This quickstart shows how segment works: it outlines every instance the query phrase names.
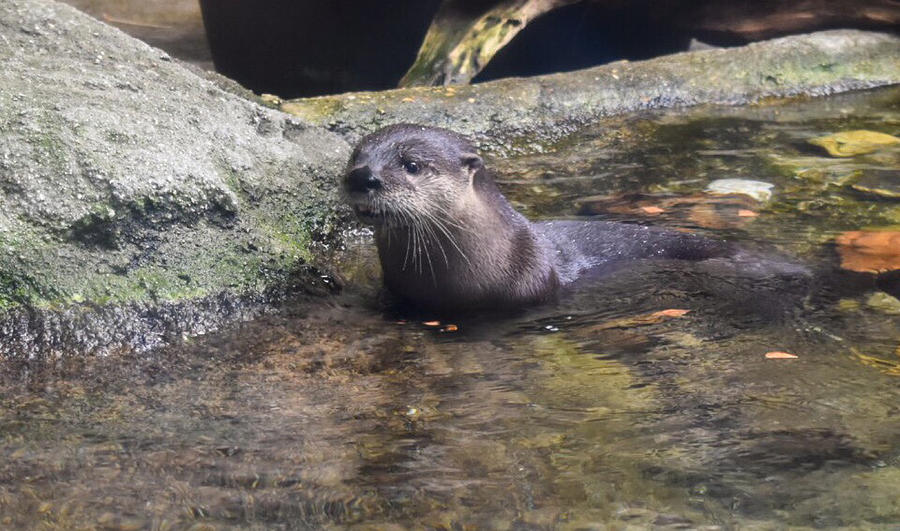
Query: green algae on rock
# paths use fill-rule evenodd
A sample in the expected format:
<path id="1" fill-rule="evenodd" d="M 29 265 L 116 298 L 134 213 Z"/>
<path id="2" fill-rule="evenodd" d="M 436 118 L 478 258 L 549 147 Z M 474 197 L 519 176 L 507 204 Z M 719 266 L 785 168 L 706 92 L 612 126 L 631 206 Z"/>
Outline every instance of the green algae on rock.
<path id="1" fill-rule="evenodd" d="M 714 103 L 733 105 L 750 103 L 772 97 L 817 96 L 900 83 L 900 38 L 888 34 L 846 30 L 835 30 L 770 40 L 741 47 L 681 53 L 639 62 L 622 61 L 574 72 L 494 81 L 473 85 L 441 88 L 417 87 L 379 92 L 365 92 L 283 101 L 281 109 L 342 134 L 352 141 L 382 125 L 400 122 L 415 122 L 454 128 L 473 137 L 482 147 L 502 152 L 530 151 L 527 147 L 536 140 L 560 140 L 578 127 L 614 115 L 640 110 Z"/>
<path id="2" fill-rule="evenodd" d="M 349 146 L 338 136 L 243 98 L 197 75 L 158 51 L 65 5 L 46 0 L 13 0 L 0 5 L 0 36 L 4 68 L 0 74 L 0 201 L 0 308 L 5 309 L 7 326 L 0 327 L 4 355 L 30 348 L 17 338 L 42 338 L 23 329 L 23 314 L 38 330 L 52 312 L 84 314 L 98 305 L 117 307 L 120 314 L 144 314 L 147 328 L 158 326 L 190 334 L 215 328 L 214 323 L 255 311 L 226 309 L 221 300 L 264 303 L 267 295 L 286 286 L 316 286 L 320 281 L 312 246 L 333 243 L 342 224 L 336 210 L 335 180 L 349 154 Z M 134 342 L 142 343 L 136 322 L 121 328 L 135 330 Z M 95 350 L 113 347 L 98 339 Z M 187 317 L 206 308 L 205 317 Z M 169 325 L 152 320 L 170 319 Z"/>

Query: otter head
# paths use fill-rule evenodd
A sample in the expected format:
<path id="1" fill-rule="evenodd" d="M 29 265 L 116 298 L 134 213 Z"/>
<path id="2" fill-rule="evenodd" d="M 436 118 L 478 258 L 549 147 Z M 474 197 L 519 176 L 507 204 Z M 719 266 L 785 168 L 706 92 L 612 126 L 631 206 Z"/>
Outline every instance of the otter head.
<path id="1" fill-rule="evenodd" d="M 469 141 L 454 132 L 439 128 L 410 124 L 398 124 L 383 128 L 363 138 L 351 156 L 343 184 L 347 201 L 362 222 L 388 229 L 405 226 L 425 216 L 446 217 L 457 209 L 473 191 L 473 181 L 483 167 L 482 161 Z"/>
<path id="2" fill-rule="evenodd" d="M 410 124 L 398 124 L 381 129 L 363 138 L 351 156 L 343 184 L 346 199 L 362 222 L 373 225 L 385 286 L 395 294 L 421 308 L 454 310 L 482 307 L 513 306 L 522 302 L 541 300 L 554 293 L 558 283 L 552 259 L 526 219 L 512 208 L 493 183 L 473 145 L 463 137 L 449 130 Z"/>

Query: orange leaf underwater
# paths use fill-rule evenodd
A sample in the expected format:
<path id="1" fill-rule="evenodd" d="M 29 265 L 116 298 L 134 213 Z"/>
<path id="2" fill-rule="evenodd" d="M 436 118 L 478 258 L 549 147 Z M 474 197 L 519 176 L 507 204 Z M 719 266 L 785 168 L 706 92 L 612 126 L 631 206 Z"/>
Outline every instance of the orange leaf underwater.
<path id="1" fill-rule="evenodd" d="M 795 359 L 799 356 L 786 352 L 776 351 L 766 352 L 765 357 L 767 359 Z"/>

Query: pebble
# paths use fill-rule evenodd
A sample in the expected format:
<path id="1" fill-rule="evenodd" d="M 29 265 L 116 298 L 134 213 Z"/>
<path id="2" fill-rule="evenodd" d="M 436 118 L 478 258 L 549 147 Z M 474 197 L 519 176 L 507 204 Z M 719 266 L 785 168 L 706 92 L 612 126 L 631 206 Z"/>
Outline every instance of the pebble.
<path id="1" fill-rule="evenodd" d="M 774 185 L 768 182 L 733 178 L 715 180 L 709 183 L 705 190 L 706 192 L 714 194 L 740 194 L 748 196 L 760 202 L 765 202 L 771 198 Z"/>
<path id="2" fill-rule="evenodd" d="M 824 148 L 828 154 L 834 157 L 850 157 L 870 153 L 891 145 L 900 144 L 900 138 L 887 134 L 873 131 L 861 130 L 855 130 L 836 133 L 820 137 L 809 139 L 808 143 Z"/>

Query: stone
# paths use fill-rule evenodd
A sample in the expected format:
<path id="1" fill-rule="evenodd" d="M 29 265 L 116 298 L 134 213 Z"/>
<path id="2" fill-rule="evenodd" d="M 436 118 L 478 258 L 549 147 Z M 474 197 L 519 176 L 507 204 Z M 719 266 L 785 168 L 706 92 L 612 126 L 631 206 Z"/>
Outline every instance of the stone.
<path id="1" fill-rule="evenodd" d="M 45 353 L 79 350 L 62 338 L 77 338 L 86 348 L 101 351 L 113 344 L 155 345 L 161 329 L 177 337 L 209 330 L 228 320 L 254 315 L 236 301 L 263 301 L 280 286 L 312 286 L 321 280 L 310 265 L 313 242 L 332 243 L 340 226 L 335 183 L 349 154 L 349 145 L 338 136 L 226 90 L 216 82 L 202 77 L 153 48 L 66 5 L 46 0 L 7 0 L 0 5 L 0 185 L 0 355 L 20 353 L 37 344 L 52 345 Z M 97 305 L 119 307 L 95 314 L 98 319 L 83 318 Z M 225 295 L 235 297 L 229 305 L 216 298 Z M 72 328 L 76 322 L 95 331 Z"/>
<path id="2" fill-rule="evenodd" d="M 705 191 L 709 193 L 718 195 L 735 194 L 745 195 L 752 198 L 757 201 L 762 202 L 768 201 L 772 196 L 773 184 L 761 181 L 733 178 L 713 180 L 707 186 Z"/>
<path id="3" fill-rule="evenodd" d="M 871 153 L 887 146 L 900 144 L 900 139 L 892 135 L 866 130 L 852 130 L 810 139 L 809 143 L 824 148 L 829 155 L 836 157 L 850 157 L 858 155 Z"/>

